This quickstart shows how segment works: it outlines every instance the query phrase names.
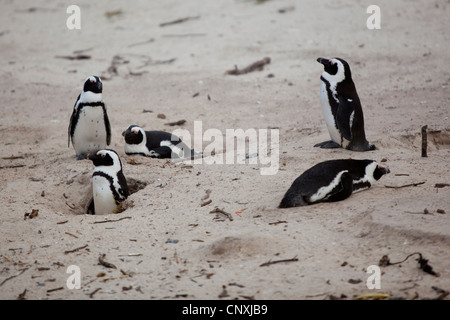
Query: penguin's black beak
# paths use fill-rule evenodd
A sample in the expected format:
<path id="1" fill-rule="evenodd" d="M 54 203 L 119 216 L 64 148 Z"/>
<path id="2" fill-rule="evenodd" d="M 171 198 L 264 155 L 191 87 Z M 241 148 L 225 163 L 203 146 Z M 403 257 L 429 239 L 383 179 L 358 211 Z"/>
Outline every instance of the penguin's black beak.
<path id="1" fill-rule="evenodd" d="M 378 165 L 376 169 L 374 170 L 373 175 L 376 180 L 378 180 L 384 175 L 390 173 L 390 170 L 388 168 L 382 167 Z"/>
<path id="2" fill-rule="evenodd" d="M 378 168 L 381 172 L 382 174 L 386 174 L 390 173 L 390 170 L 387 168 L 379 166 Z"/>
<path id="3" fill-rule="evenodd" d="M 122 133 L 122 137 L 123 135 L 125 138 L 126 132 L 127 131 L 123 131 Z"/>
<path id="4" fill-rule="evenodd" d="M 331 64 L 329 59 L 319 57 L 317 60 L 317 62 L 318 62 L 322 64 L 326 67 L 330 65 Z"/>
<path id="5" fill-rule="evenodd" d="M 96 152 L 95 153 L 91 153 L 87 155 L 87 159 L 88 159 L 92 161 L 94 161 L 98 159 L 99 157 Z"/>
<path id="6" fill-rule="evenodd" d="M 97 81 L 96 86 L 97 91 L 101 93 L 103 89 L 103 86 L 101 82 L 99 81 Z"/>

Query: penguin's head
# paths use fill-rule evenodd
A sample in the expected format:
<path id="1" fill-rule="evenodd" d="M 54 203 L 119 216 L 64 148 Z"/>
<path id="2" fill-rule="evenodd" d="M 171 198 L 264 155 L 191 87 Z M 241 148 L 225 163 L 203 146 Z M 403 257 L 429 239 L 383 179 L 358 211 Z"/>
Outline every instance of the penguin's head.
<path id="1" fill-rule="evenodd" d="M 130 125 L 126 130 L 122 132 L 122 136 L 124 137 L 126 143 L 129 144 L 141 144 L 144 139 L 145 132 L 142 128 L 136 125 Z"/>
<path id="2" fill-rule="evenodd" d="M 116 169 L 113 171 L 117 171 L 121 170 L 121 163 L 120 159 L 118 155 L 114 150 L 108 149 L 103 149 L 89 155 L 88 159 L 92 161 L 95 167 L 110 167 Z"/>
<path id="3" fill-rule="evenodd" d="M 330 82 L 334 83 L 338 83 L 343 81 L 347 79 L 347 80 L 351 80 L 351 71 L 348 63 L 344 60 L 340 58 L 334 58 L 329 59 L 323 58 L 317 58 L 318 62 L 324 65 L 324 71 L 321 76 Z"/>
<path id="4" fill-rule="evenodd" d="M 386 174 L 390 173 L 390 170 L 388 168 L 382 167 L 381 166 L 377 164 L 377 165 L 374 171 L 373 172 L 373 178 L 374 176 L 375 180 L 379 180 L 384 174 Z"/>
<path id="5" fill-rule="evenodd" d="M 98 93 L 102 93 L 102 84 L 101 79 L 97 76 L 89 76 L 85 81 L 83 89 L 83 92 L 89 92 Z"/>
<path id="6" fill-rule="evenodd" d="M 353 160 L 353 165 L 352 163 L 354 177 L 353 180 L 353 190 L 355 190 L 366 187 L 370 187 L 372 185 L 377 181 L 385 174 L 389 173 L 391 171 L 387 168 L 381 167 L 377 162 L 373 160 L 366 159 L 364 160 Z"/>
<path id="7" fill-rule="evenodd" d="M 366 160 L 362 160 L 358 161 L 365 167 L 365 175 L 368 180 L 372 180 L 372 184 L 374 182 L 373 180 L 377 181 L 378 180 L 384 175 L 390 173 L 390 169 L 380 166 L 376 161 L 367 159 Z"/>

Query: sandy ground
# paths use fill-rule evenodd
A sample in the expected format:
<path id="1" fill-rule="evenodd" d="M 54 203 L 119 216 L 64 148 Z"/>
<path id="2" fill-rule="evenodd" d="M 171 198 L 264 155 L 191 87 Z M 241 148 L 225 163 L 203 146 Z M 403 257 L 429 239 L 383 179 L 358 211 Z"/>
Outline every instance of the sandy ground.
<path id="1" fill-rule="evenodd" d="M 443 298 L 450 287 L 450 186 L 436 187 L 438 183 L 450 183 L 450 86 L 449 57 L 450 5 L 448 1 L 381 1 L 381 30 L 367 29 L 367 5 L 361 1 L 269 1 L 232 0 L 226 1 L 137 1 L 126 5 L 120 1 L 81 1 L 81 30 L 69 30 L 66 26 L 68 2 L 28 1 L 1 1 L 0 18 L 1 73 L 0 166 L 1 215 L 0 224 L 0 299 L 350 299 L 365 294 L 388 294 L 390 298 L 413 299 Z M 194 121 L 202 121 L 202 133 L 209 129 L 279 129 L 279 171 L 274 175 L 261 175 L 264 164 L 176 164 L 170 161 L 125 156 L 121 132 L 133 123 L 155 130 L 185 129 L 194 134 Z M 142 187 L 128 198 L 128 209 L 118 215 L 90 216 L 83 213 L 93 167 L 89 160 L 77 161 L 73 149 L 67 147 L 67 129 L 74 102 L 87 75 L 101 75 L 112 128 L 112 148 L 118 150 L 129 185 Z M 348 60 L 364 108 L 367 139 L 379 147 L 375 152 L 359 153 L 341 149 L 325 150 L 312 147 L 328 137 L 319 102 L 319 78 L 323 68 L 315 59 L 336 56 Z M 353 195 L 345 201 L 290 209 L 276 209 L 281 199 L 297 175 L 322 160 L 348 158 L 381 160 L 392 171 L 370 189 Z M 436 277 L 420 270 L 416 254 L 400 264 L 381 267 L 381 288 L 371 290 L 366 286 L 368 265 L 377 265 L 385 254 L 395 263 L 418 251 L 440 275 Z M 246 66 L 267 56 L 272 60 L 263 70 L 238 76 L 225 75 L 225 71 Z M 81 272 L 81 289 L 69 289 L 66 284 L 70 265 L 78 266 Z M 421 157 L 420 127 L 428 125 L 428 157 Z M 192 18 L 180 23 L 163 26 L 159 24 L 187 17 Z M 165 123 L 185 119 L 186 124 L 172 128 Z M 80 54 L 89 55 L 89 60 L 66 59 Z M 211 213 L 216 207 L 231 215 Z M 266 261 L 293 260 L 261 266 Z M 98 263 L 101 257 L 115 269 Z M 38 215 L 32 219 L 27 215 L 38 209 Z"/>

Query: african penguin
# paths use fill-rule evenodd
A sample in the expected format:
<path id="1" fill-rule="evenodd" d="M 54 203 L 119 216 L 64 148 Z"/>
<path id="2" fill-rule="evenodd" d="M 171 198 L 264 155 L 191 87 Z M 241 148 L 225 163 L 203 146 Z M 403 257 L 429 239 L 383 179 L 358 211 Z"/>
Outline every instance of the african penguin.
<path id="1" fill-rule="evenodd" d="M 128 187 L 127 182 L 122 170 L 122 165 L 119 157 L 115 150 L 103 149 L 89 155 L 88 159 L 92 161 L 95 167 L 93 173 L 92 178 L 93 200 L 88 209 L 88 213 L 95 214 L 103 214 L 118 213 L 119 211 L 118 205 L 128 197 L 130 193 Z"/>
<path id="2" fill-rule="evenodd" d="M 319 202 L 333 202 L 343 200 L 349 197 L 354 191 L 364 188 L 370 188 L 373 183 L 378 180 L 385 174 L 390 173 L 389 169 L 379 166 L 376 161 L 370 160 L 339 159 L 321 162 L 308 169 L 295 180 L 284 196 L 278 208 L 286 208 L 299 206 L 303 206 Z"/>
<path id="3" fill-rule="evenodd" d="M 140 127 L 136 125 L 131 125 L 122 133 L 125 141 L 125 153 L 128 155 L 138 154 L 154 158 L 170 158 L 174 159 L 183 158 L 192 158 L 199 154 L 190 149 L 186 144 L 182 142 L 180 138 L 168 132 L 160 131 L 145 131 Z"/>
<path id="4" fill-rule="evenodd" d="M 84 159 L 88 154 L 105 148 L 111 141 L 111 129 L 106 107 L 102 99 L 102 83 L 100 78 L 96 76 L 89 76 L 84 83 L 83 91 L 79 95 L 76 101 L 70 120 L 68 131 L 68 147 L 71 141 L 78 159 Z"/>
<path id="5" fill-rule="evenodd" d="M 315 147 L 328 148 L 336 148 L 341 147 L 355 151 L 364 151 L 375 150 L 375 146 L 369 143 L 366 139 L 364 128 L 364 118 L 360 100 L 357 93 L 356 88 L 351 76 L 351 71 L 348 63 L 342 59 L 338 58 L 327 59 L 318 57 L 317 61 L 324 65 L 324 70 L 320 77 L 321 81 L 320 98 L 323 114 L 330 136 L 332 140 L 316 144 Z"/>

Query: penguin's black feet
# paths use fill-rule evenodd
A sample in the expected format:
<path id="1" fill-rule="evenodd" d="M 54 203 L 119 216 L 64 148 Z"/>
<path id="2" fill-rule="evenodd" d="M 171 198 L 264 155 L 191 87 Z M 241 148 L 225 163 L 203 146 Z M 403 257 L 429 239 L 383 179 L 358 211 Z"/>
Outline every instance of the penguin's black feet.
<path id="1" fill-rule="evenodd" d="M 315 143 L 314 147 L 318 147 L 326 149 L 331 148 L 340 148 L 341 146 L 341 145 L 331 140 L 320 143 L 316 144 Z"/>
<path id="2" fill-rule="evenodd" d="M 77 160 L 81 160 L 88 159 L 89 154 L 85 154 L 85 153 L 83 154 L 77 154 Z"/>
<path id="3" fill-rule="evenodd" d="M 371 151 L 376 150 L 376 146 L 367 142 L 363 143 L 365 144 L 352 144 L 346 148 L 353 151 L 363 152 L 367 151 Z"/>

